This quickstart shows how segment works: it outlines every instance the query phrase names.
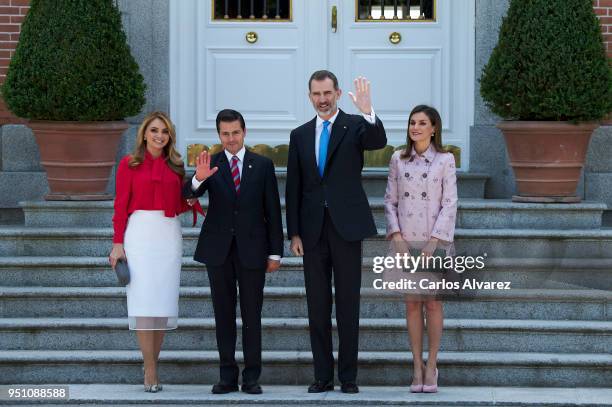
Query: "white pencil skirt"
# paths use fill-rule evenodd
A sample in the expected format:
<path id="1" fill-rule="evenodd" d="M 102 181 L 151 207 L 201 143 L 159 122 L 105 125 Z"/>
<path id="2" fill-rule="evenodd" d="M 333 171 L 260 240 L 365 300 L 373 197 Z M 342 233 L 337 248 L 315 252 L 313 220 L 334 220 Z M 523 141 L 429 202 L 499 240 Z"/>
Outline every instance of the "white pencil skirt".
<path id="1" fill-rule="evenodd" d="M 124 239 L 124 245 L 130 272 L 130 282 L 126 287 L 129 330 L 168 330 L 177 328 L 179 291 L 182 254 L 182 241 L 181 224 L 178 217 L 171 218 L 165 217 L 163 211 L 152 211 L 138 210 L 130 215 Z"/>

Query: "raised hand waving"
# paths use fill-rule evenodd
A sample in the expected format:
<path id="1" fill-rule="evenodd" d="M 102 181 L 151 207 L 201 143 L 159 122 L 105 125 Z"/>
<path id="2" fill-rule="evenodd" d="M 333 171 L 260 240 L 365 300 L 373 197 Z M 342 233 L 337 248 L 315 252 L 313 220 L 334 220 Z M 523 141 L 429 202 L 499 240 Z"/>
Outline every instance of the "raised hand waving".
<path id="1" fill-rule="evenodd" d="M 371 114 L 372 108 L 371 98 L 370 91 L 370 82 L 364 77 L 360 76 L 354 80 L 355 92 L 350 92 L 348 93 L 353 102 L 360 112 L 367 114 Z"/>
<path id="2" fill-rule="evenodd" d="M 210 166 L 210 156 L 207 151 L 202 151 L 196 158 L 196 172 L 195 174 L 196 180 L 200 181 L 200 182 L 205 180 L 214 174 L 218 169 L 216 166 L 212 168 Z"/>

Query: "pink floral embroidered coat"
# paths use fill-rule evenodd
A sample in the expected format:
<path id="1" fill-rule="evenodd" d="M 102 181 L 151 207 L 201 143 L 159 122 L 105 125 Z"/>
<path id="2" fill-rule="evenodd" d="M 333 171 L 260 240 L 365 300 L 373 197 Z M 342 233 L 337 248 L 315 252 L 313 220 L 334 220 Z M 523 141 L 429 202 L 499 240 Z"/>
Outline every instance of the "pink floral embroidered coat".
<path id="1" fill-rule="evenodd" d="M 442 240 L 437 247 L 444 248 L 449 254 L 449 249 L 454 252 L 453 244 L 458 199 L 457 194 L 455 159 L 451 153 L 438 153 L 432 145 L 421 155 L 417 154 L 413 148 L 410 158 L 402 159 L 400 156 L 403 151 L 396 151 L 390 159 L 388 181 L 384 200 L 387 225 L 386 232 L 389 238 L 394 232 L 400 232 L 405 240 L 411 243 L 413 247 L 420 249 L 432 236 Z"/>

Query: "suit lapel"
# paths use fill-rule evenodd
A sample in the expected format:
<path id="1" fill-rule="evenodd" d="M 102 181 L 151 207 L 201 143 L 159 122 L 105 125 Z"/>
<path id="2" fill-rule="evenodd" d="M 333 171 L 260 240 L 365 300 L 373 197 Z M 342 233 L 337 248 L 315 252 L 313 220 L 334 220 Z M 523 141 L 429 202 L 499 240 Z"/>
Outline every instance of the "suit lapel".
<path id="1" fill-rule="evenodd" d="M 315 118 L 308 122 L 305 128 L 305 133 L 304 137 L 305 143 L 305 150 L 306 164 L 309 169 L 314 172 L 320 180 L 320 177 L 317 164 L 315 151 L 316 141 L 316 115 Z"/>
<path id="2" fill-rule="evenodd" d="M 221 173 L 223 179 L 224 179 L 227 186 L 234 196 L 236 196 L 234 183 L 231 174 L 228 160 L 224 151 L 219 154 L 219 159 L 217 163 L 218 168 Z"/>
<path id="3" fill-rule="evenodd" d="M 334 152 L 338 146 L 348 130 L 345 118 L 346 114 L 340 110 L 333 125 L 328 148 L 325 166 L 325 173 L 327 172 L 328 166 L 330 162 Z"/>

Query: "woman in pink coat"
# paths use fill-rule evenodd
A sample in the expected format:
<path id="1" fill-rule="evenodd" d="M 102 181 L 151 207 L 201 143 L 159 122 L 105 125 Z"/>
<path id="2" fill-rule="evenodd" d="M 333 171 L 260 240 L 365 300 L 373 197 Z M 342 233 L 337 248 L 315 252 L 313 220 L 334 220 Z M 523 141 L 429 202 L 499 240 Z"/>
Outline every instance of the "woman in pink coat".
<path id="1" fill-rule="evenodd" d="M 406 150 L 396 151 L 391 158 L 385 200 L 385 211 L 387 223 L 387 238 L 392 241 L 392 246 L 400 247 L 405 246 L 420 250 L 423 256 L 433 256 L 435 249 L 442 249 L 449 255 L 454 254 L 453 240 L 457 207 L 457 188 L 454 156 L 443 149 L 441 139 L 442 122 L 439 113 L 432 107 L 419 105 L 410 112 Z M 437 366 L 437 358 L 443 327 L 443 304 L 433 295 L 407 295 L 405 299 L 407 324 L 413 357 L 413 380 L 410 388 L 411 392 L 436 392 L 438 375 Z M 425 308 L 429 346 L 428 358 L 426 366 L 422 355 L 423 347 L 424 315 L 422 309 Z"/>

